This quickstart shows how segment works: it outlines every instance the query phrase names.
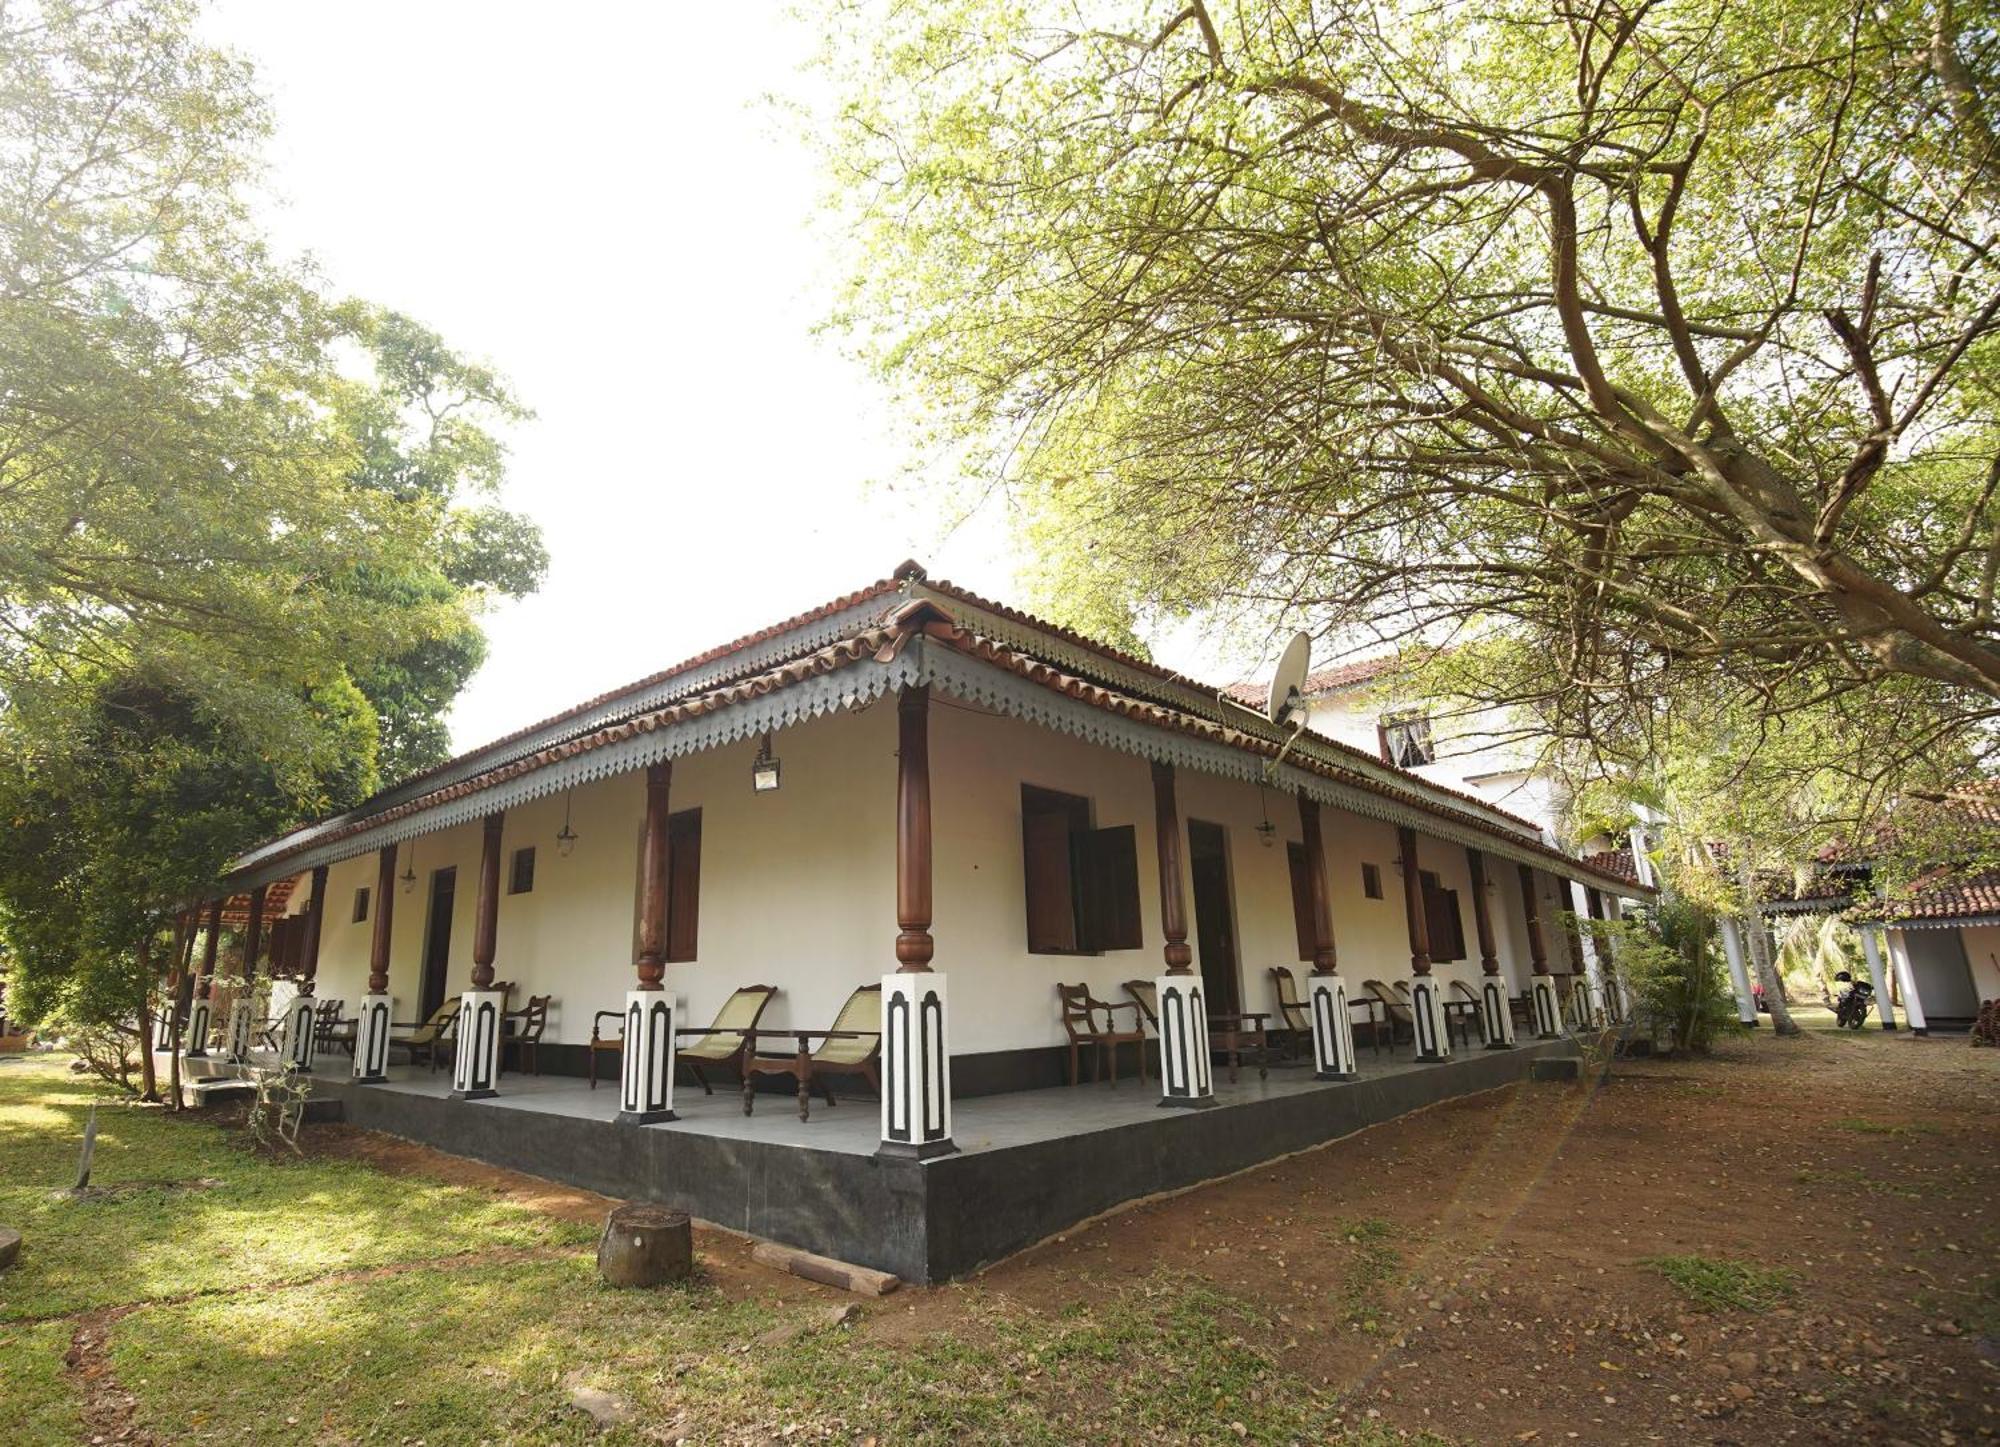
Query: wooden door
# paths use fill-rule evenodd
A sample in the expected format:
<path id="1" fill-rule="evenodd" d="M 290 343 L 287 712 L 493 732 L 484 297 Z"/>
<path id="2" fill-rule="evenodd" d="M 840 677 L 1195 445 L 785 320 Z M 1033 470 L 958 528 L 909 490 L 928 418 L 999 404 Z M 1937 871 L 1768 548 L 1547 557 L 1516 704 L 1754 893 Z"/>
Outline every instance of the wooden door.
<path id="1" fill-rule="evenodd" d="M 418 1019 L 426 1019 L 445 1002 L 455 888 L 455 867 L 433 871 L 423 959 L 422 989 Z"/>
<path id="2" fill-rule="evenodd" d="M 1197 950 L 1208 1006 L 1211 1013 L 1230 1013 L 1241 1009 L 1237 937 L 1229 875 L 1225 832 L 1221 825 L 1191 819 L 1188 825 Z"/>

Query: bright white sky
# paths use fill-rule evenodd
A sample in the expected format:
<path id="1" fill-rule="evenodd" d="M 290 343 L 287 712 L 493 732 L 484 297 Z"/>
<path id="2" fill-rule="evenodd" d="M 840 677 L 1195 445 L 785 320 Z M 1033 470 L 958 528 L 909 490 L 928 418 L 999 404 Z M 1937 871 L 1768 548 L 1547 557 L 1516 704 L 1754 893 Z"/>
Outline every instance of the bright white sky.
<path id="1" fill-rule="evenodd" d="M 283 200 L 268 221 L 285 250 L 311 251 L 335 288 L 407 312 L 509 375 L 537 418 L 513 430 L 507 504 L 541 522 L 553 561 L 540 595 L 489 616 L 490 659 L 452 713 L 454 741 L 464 749 L 877 578 L 911 555 L 939 575 L 1003 598 L 1014 590 L 1006 528 L 990 517 L 945 539 L 941 523 L 893 488 L 901 460 L 887 403 L 868 376 L 810 329 L 824 317 L 838 264 L 807 228 L 824 187 L 814 156 L 765 94 L 800 95 L 808 83 L 798 66 L 815 40 L 773 0 L 615 7 L 351 0 L 337 8 L 221 0 L 206 29 L 253 60 L 280 121 L 270 186 Z"/>

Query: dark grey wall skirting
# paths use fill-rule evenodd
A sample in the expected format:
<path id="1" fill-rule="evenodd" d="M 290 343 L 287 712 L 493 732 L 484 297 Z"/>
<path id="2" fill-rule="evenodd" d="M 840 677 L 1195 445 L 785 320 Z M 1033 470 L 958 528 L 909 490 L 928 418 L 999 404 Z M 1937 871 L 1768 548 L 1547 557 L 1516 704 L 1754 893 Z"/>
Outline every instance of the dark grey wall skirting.
<path id="1" fill-rule="evenodd" d="M 322 1075 L 315 1084 L 319 1102 L 337 1100 L 348 1123 L 617 1197 L 656 1200 L 722 1226 L 928 1282 L 963 1275 L 1121 1203 L 1222 1177 L 1451 1098 L 1484 1091 L 1527 1077 L 1537 1062 L 1575 1056 L 1574 1044 L 1559 1040 L 1506 1051 L 1465 1053 L 1452 1061 L 1260 1100 L 1233 1102 L 1210 1110 L 1150 1112 L 1136 1120 L 1086 1133 L 1007 1148 L 975 1150 L 925 1161 L 830 1151 L 599 1120 L 355 1084 L 343 1074 Z"/>

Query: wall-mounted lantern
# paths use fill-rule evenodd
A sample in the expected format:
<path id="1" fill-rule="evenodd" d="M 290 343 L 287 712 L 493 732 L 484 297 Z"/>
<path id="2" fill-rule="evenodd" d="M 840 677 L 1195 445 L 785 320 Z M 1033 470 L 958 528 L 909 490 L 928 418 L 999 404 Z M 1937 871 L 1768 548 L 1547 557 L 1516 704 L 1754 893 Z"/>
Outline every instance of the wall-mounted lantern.
<path id="1" fill-rule="evenodd" d="M 775 792 L 781 784 L 781 767 L 779 759 L 772 755 L 770 735 L 766 733 L 753 763 L 752 778 L 754 793 Z"/>

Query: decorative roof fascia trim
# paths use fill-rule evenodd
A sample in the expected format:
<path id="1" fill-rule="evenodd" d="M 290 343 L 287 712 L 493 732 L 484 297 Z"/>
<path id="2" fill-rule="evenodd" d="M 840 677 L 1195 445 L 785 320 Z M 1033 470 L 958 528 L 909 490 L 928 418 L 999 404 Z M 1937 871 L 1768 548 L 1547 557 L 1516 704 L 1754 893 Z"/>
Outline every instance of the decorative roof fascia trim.
<path id="1" fill-rule="evenodd" d="M 1922 929 L 1954 929 L 2000 925 L 2000 914 L 1984 914 L 1945 918 L 1935 918 L 1888 919 L 1877 922 L 1881 927 L 1902 931 Z"/>
<path id="2" fill-rule="evenodd" d="M 837 611 L 805 622 L 751 645 L 653 681 L 621 690 L 599 703 L 470 752 L 433 771 L 399 783 L 373 797 L 365 807 L 371 813 L 445 787 L 637 713 L 641 713 L 769 669 L 846 637 L 881 619 L 889 595 L 876 593 Z"/>
<path id="3" fill-rule="evenodd" d="M 886 664 L 867 657 L 755 697 L 567 757 L 498 784 L 263 863 L 253 863 L 227 881 L 232 892 L 375 851 L 385 846 L 475 822 L 488 814 L 666 760 L 721 747 L 841 711 L 858 708 L 918 680 L 919 659 L 914 650 L 907 650 Z"/>
<path id="4" fill-rule="evenodd" d="M 943 692 L 968 702 L 1103 746 L 1159 762 L 1258 785 L 1265 782 L 1263 758 L 1244 749 L 1177 730 L 1124 717 L 950 647 L 921 645 L 925 679 Z M 1539 849 L 1519 847 L 1507 836 L 1469 822 L 1461 823 L 1290 764 L 1282 764 L 1272 787 L 1309 796 L 1322 804 L 1395 826 L 1414 828 L 1433 838 L 1464 845 L 1628 898 L 1645 898 L 1636 884 L 1622 886 L 1582 870 L 1571 871 Z"/>
<path id="5" fill-rule="evenodd" d="M 1154 673 L 1075 641 L 1057 632 L 973 601 L 956 591 L 918 584 L 918 591 L 947 611 L 961 628 L 1028 656 L 1068 669 L 1081 678 L 1097 677 L 1138 698 L 1172 707 L 1211 723 L 1272 742 L 1283 742 L 1285 732 L 1267 724 L 1263 733 L 1250 724 L 1263 719 L 1260 710 L 1233 700 L 1226 708 L 1216 694 L 1178 676 Z M 1522 832 L 1533 827 L 1532 823 L 1493 804 L 1457 790 L 1446 790 L 1426 779 L 1384 763 L 1350 747 L 1308 732 L 1295 741 L 1294 749 L 1383 784 L 1430 798 L 1440 806 L 1485 816 L 1498 827 Z M 1251 717 L 1236 717 L 1238 709 Z"/>

